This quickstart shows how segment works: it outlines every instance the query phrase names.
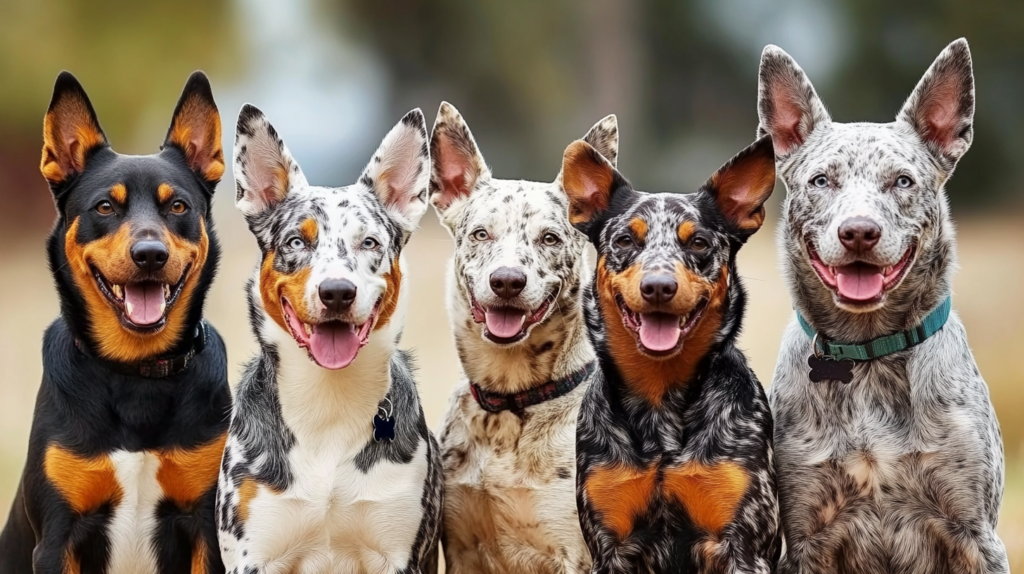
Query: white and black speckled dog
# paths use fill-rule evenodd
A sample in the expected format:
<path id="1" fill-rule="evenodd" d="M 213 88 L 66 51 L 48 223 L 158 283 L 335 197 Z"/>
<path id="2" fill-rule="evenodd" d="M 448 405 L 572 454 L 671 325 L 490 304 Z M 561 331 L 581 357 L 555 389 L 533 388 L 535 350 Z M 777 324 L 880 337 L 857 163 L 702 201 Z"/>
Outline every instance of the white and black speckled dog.
<path id="1" fill-rule="evenodd" d="M 590 573 L 591 561 L 581 533 L 575 500 L 575 427 L 580 402 L 593 372 L 594 353 L 587 338 L 579 291 L 588 279 L 584 254 L 587 239 L 567 221 L 567 199 L 557 178 L 553 184 L 493 178 L 465 122 L 453 106 L 443 103 L 432 134 L 432 203 L 455 241 L 455 251 L 448 275 L 448 309 L 465 376 L 452 394 L 440 437 L 446 482 L 444 540 L 446 564 L 450 573 Z M 618 141 L 616 118 L 609 115 L 590 130 L 584 138 L 614 164 Z"/>
<path id="2" fill-rule="evenodd" d="M 955 263 L 954 232 L 943 187 L 973 138 L 974 87 L 969 46 L 961 39 L 949 45 L 928 70 L 892 124 L 833 124 L 805 74 L 788 55 L 774 45 L 766 48 L 761 62 L 759 99 L 760 133 L 772 134 L 779 173 L 788 188 L 779 231 L 779 248 L 795 307 L 808 326 L 792 320 L 785 332 L 771 390 L 781 510 L 788 548 L 779 571 L 809 574 L 820 572 L 956 573 L 1007 572 L 1006 550 L 995 532 L 1003 485 L 1003 456 L 999 428 L 985 384 L 968 347 L 964 326 L 947 305 Z M 828 355 L 853 356 L 853 349 L 865 352 L 860 360 L 828 361 Z M 837 342 L 866 343 L 890 334 L 891 338 L 857 348 Z"/>
<path id="3" fill-rule="evenodd" d="M 406 286 L 401 252 L 426 208 L 430 164 L 425 121 L 419 109 L 408 113 L 388 134 L 356 184 L 340 188 L 310 186 L 279 136 L 261 112 L 247 104 L 238 117 L 234 166 L 238 203 L 262 251 L 262 260 L 248 290 L 251 322 L 261 347 L 239 385 L 220 474 L 217 513 L 221 549 L 228 571 L 239 574 L 312 572 L 353 573 L 429 573 L 436 569 L 443 491 L 438 445 L 426 426 L 407 354 L 395 349 L 402 332 Z"/>

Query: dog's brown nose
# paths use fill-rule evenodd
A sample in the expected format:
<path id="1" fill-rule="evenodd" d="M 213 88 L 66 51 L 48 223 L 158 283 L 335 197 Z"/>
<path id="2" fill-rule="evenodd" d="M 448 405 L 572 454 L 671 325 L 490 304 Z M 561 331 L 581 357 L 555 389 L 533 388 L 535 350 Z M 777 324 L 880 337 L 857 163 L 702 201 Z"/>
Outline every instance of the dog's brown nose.
<path id="1" fill-rule="evenodd" d="M 649 303 L 656 305 L 667 303 L 673 298 L 678 289 L 678 283 L 672 275 L 660 273 L 646 275 L 641 281 L 640 289 L 643 299 Z"/>
<path id="2" fill-rule="evenodd" d="M 839 238 L 842 244 L 849 250 L 854 251 L 859 253 L 869 251 L 878 243 L 882 233 L 881 229 L 877 223 L 870 218 L 858 216 L 848 219 L 841 224 L 838 231 Z"/>
<path id="3" fill-rule="evenodd" d="M 503 299 L 511 299 L 519 295 L 525 287 L 527 282 L 527 277 L 522 271 L 508 267 L 500 267 L 491 274 L 489 281 L 492 291 L 499 297 Z"/>
<path id="4" fill-rule="evenodd" d="M 162 269 L 168 260 L 169 254 L 167 247 L 161 241 L 153 240 L 143 240 L 136 243 L 131 247 L 130 254 L 133 261 L 139 269 L 145 273 L 153 273 Z"/>
<path id="5" fill-rule="evenodd" d="M 327 279 L 321 283 L 318 289 L 318 293 L 321 301 L 328 310 L 336 313 L 344 310 L 350 307 L 356 298 L 357 288 L 352 282 L 346 279 Z"/>

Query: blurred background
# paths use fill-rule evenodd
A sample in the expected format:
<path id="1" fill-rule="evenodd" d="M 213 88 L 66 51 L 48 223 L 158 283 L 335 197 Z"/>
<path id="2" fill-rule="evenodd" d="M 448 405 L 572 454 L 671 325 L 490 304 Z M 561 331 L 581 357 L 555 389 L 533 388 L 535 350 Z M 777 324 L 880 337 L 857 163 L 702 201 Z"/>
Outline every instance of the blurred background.
<path id="1" fill-rule="evenodd" d="M 955 283 L 954 307 L 961 313 L 1001 422 L 1007 457 L 1007 487 L 1000 529 L 1015 568 L 1024 568 L 1024 362 L 1017 360 L 1024 343 L 1024 307 L 1019 290 L 1024 281 L 1024 112 L 1024 4 L 1016 0 L 937 1 L 837 0 L 521 0 L 514 2 L 458 0 L 179 0 L 172 2 L 37 0 L 0 1 L 0 206 L 0 367 L 0 521 L 4 520 L 21 471 L 41 369 L 39 346 L 44 328 L 58 313 L 42 245 L 54 218 L 52 198 L 38 170 L 43 117 L 57 72 L 68 68 L 85 85 L 113 148 L 123 153 L 152 153 L 160 145 L 185 78 L 197 67 L 209 73 L 223 118 L 225 150 L 230 149 L 236 112 L 248 100 L 266 111 L 314 184 L 341 185 L 353 182 L 389 127 L 411 108 L 422 107 L 430 123 L 442 99 L 459 107 L 497 177 L 549 181 L 557 175 L 563 148 L 607 113 L 618 114 L 621 137 L 619 166 L 640 190 L 691 191 L 755 136 L 756 84 L 760 51 L 766 43 L 780 44 L 802 64 L 837 121 L 890 121 L 935 56 L 949 41 L 964 35 L 971 44 L 977 85 L 976 140 L 947 187 L 959 229 L 961 267 Z M 429 420 L 435 428 L 459 371 L 443 304 L 444 274 L 452 243 L 431 210 L 409 248 L 412 299 L 403 346 L 419 351 L 421 391 Z M 228 341 L 233 384 L 255 347 L 247 324 L 242 287 L 258 260 L 255 243 L 234 206 L 230 168 L 215 200 L 216 222 L 226 256 L 208 304 L 208 316 Z M 742 342 L 761 381 L 769 385 L 781 331 L 793 312 L 778 270 L 772 227 L 784 189 L 780 183 L 769 207 L 769 223 L 740 253 L 740 267 L 752 296 Z"/>

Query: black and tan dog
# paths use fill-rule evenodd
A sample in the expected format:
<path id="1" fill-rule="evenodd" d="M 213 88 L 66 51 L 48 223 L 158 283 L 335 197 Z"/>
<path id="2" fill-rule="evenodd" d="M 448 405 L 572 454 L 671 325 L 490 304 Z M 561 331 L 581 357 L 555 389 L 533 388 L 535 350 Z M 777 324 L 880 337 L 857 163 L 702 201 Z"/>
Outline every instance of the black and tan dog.
<path id="1" fill-rule="evenodd" d="M 222 573 L 214 520 L 215 488 L 231 403 L 226 373 L 226 354 L 220 337 L 202 318 L 203 302 L 213 278 L 219 253 L 210 218 L 212 193 L 224 170 L 219 117 L 206 76 L 197 71 L 187 82 L 160 153 L 147 156 L 122 156 L 110 148 L 83 88 L 70 73 L 59 74 L 45 121 L 41 170 L 55 197 L 59 218 L 48 241 L 49 261 L 61 301 L 61 316 L 46 329 L 43 347 L 44 374 L 37 400 L 25 470 L 6 525 L 0 538 L 0 571 L 5 574 L 152 573 Z"/>
<path id="2" fill-rule="evenodd" d="M 767 136 L 745 149 L 713 175 L 696 194 L 638 193 L 591 145 L 577 140 L 565 152 L 563 183 L 570 200 L 569 220 L 592 240 L 599 256 L 595 279 L 585 295 L 588 327 L 599 359 L 599 372 L 583 400 L 577 427 L 577 501 L 582 529 L 593 559 L 595 572 L 772 572 L 779 553 L 778 508 L 772 457 L 772 420 L 765 393 L 735 342 L 743 316 L 745 294 L 736 270 L 736 252 L 764 221 L 764 204 L 775 184 L 772 144 Z"/>

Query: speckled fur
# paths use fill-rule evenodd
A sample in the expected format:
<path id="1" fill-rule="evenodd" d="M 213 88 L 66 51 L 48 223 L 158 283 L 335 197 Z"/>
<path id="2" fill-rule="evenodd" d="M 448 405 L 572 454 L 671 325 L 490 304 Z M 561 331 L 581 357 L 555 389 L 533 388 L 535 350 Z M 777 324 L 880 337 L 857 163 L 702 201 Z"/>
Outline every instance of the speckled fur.
<path id="1" fill-rule="evenodd" d="M 770 396 L 776 422 L 775 439 L 781 510 L 788 548 L 779 572 L 810 574 L 822 572 L 955 573 L 1008 572 L 1006 552 L 995 531 L 1003 486 L 1003 454 L 999 428 L 984 381 L 969 350 L 963 325 L 955 311 L 941 330 L 918 347 L 855 365 L 852 383 L 810 383 L 807 362 L 812 343 L 793 319 L 784 334 Z M 780 255 L 795 307 L 819 332 L 838 340 L 858 342 L 915 326 L 950 293 L 951 276 L 956 267 L 954 231 L 943 186 L 972 141 L 974 98 L 970 53 L 963 39 L 946 48 L 926 73 L 893 124 L 833 123 L 806 76 L 787 54 L 773 45 L 765 48 L 760 73 L 759 133 L 771 133 L 775 139 L 778 171 L 788 189 L 777 237 Z M 900 282 L 877 305 L 852 310 L 828 289 L 809 263 L 807 245 L 814 245 L 825 264 L 841 265 L 854 259 L 838 240 L 837 225 L 852 215 L 869 216 L 880 224 L 883 233 L 870 263 L 892 265 L 910 246 L 916 246 L 916 257 Z M 930 106 L 944 106 L 953 136 L 942 140 L 925 120 Z M 819 173 L 829 177 L 828 189 L 817 189 L 811 182 Z M 904 190 L 893 183 L 901 175 L 909 176 L 915 184 Z M 787 120 L 798 120 L 795 130 L 786 127 Z"/>
<path id="2" fill-rule="evenodd" d="M 271 315 L 261 294 L 259 269 L 247 289 L 251 324 L 262 349 L 248 366 L 238 388 L 219 480 L 217 515 L 221 550 L 229 573 L 260 574 L 304 572 L 415 573 L 436 571 L 443 492 L 439 448 L 427 426 L 415 385 L 411 356 L 396 349 L 402 333 L 407 280 L 398 281 L 398 304 L 386 322 L 381 318 L 356 358 L 346 367 L 332 371 L 319 367 Z M 386 287 L 385 276 L 403 266 L 401 252 L 426 208 L 429 162 L 425 121 L 419 109 L 408 113 L 390 132 L 356 184 L 339 188 L 310 186 L 280 137 L 261 112 L 247 104 L 239 115 L 235 149 L 235 176 L 238 186 L 238 203 L 263 253 L 264 265 L 286 274 L 309 270 L 301 295 L 312 314 L 325 312 L 316 290 L 325 277 L 350 279 L 357 287 L 357 296 L 349 311 L 354 324 L 365 322 Z M 374 441 L 372 421 L 380 408 L 391 412 L 396 422 L 394 441 Z M 302 223 L 311 219 L 317 223 L 315 238 L 299 247 L 294 240 L 301 236 Z M 378 242 L 371 248 L 363 242 L 369 237 Z"/>
<path id="3" fill-rule="evenodd" d="M 432 135 L 433 192 L 438 214 L 455 240 L 455 254 L 449 266 L 447 303 L 464 375 L 451 396 L 440 436 L 446 483 L 444 542 L 447 569 L 451 573 L 590 573 L 591 561 L 580 530 L 575 501 L 575 426 L 580 401 L 589 381 L 565 395 L 515 412 L 489 413 L 480 408 L 469 391 L 470 379 L 486 390 L 504 393 L 517 392 L 572 373 L 595 358 L 586 336 L 580 289 L 589 277 L 584 256 L 586 238 L 566 220 L 567 200 L 559 184 L 497 179 L 491 176 L 466 124 L 453 106 L 442 103 Z M 487 281 L 492 272 L 503 265 L 523 270 L 528 279 L 520 301 L 524 308 L 537 308 L 554 293 L 554 302 L 543 320 L 529 328 L 527 337 L 513 345 L 499 345 L 486 339 L 471 311 L 471 297 L 486 305 L 498 302 Z M 465 197 L 444 198 L 442 154 L 435 152 L 445 139 L 445 149 L 459 156 L 446 159 L 470 167 L 473 184 Z M 611 115 L 595 125 L 585 137 L 614 162 L 617 152 L 617 124 Z M 480 242 L 471 236 L 482 227 L 493 239 Z M 541 241 L 546 233 L 554 233 L 561 242 L 548 246 Z"/>

